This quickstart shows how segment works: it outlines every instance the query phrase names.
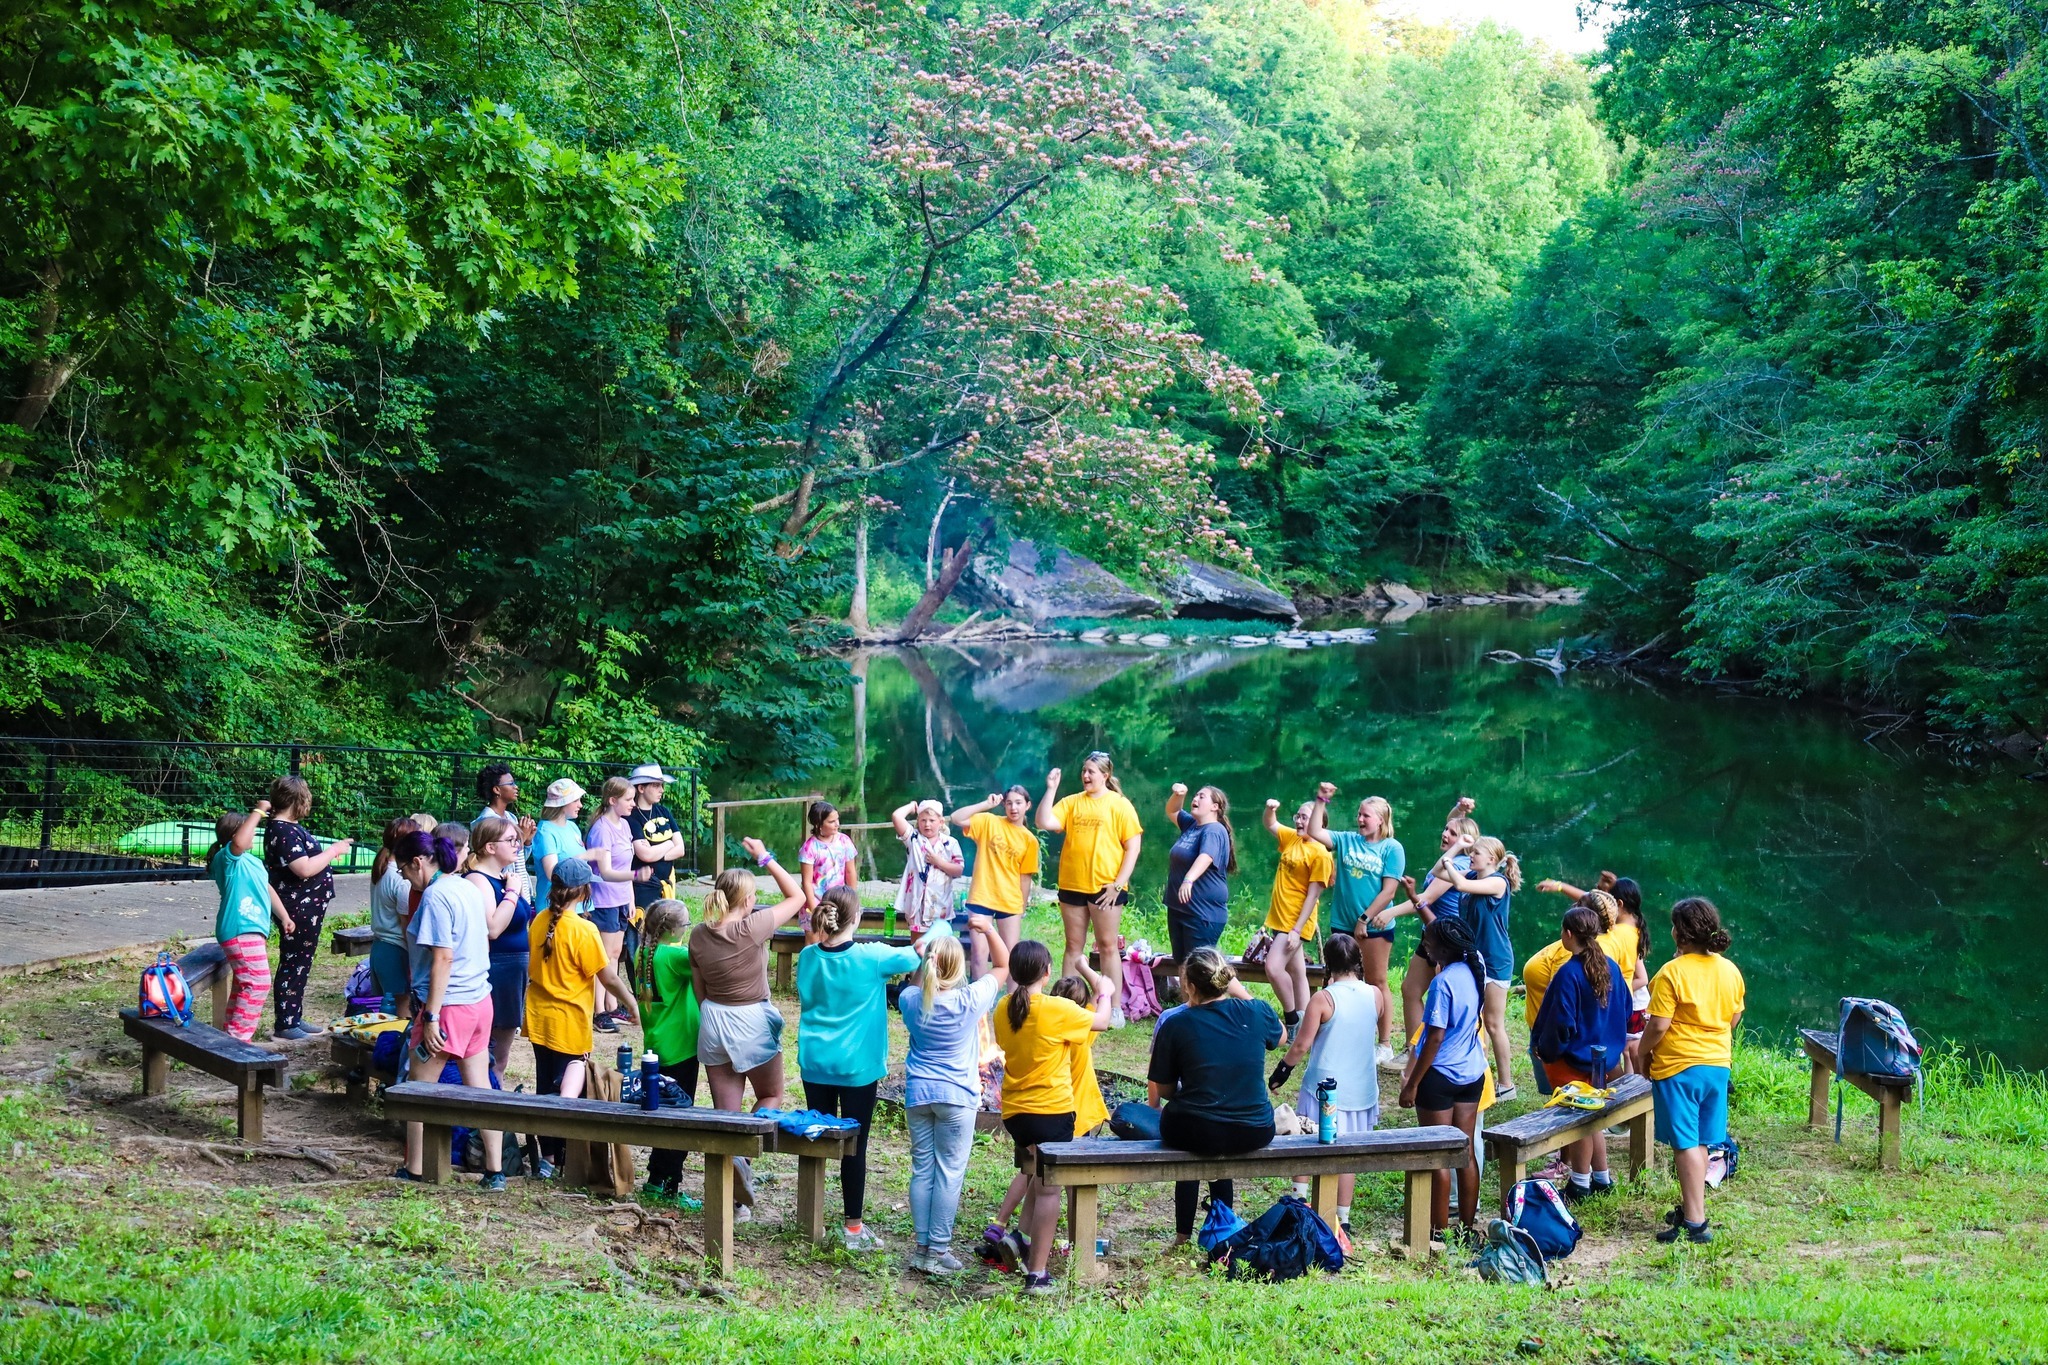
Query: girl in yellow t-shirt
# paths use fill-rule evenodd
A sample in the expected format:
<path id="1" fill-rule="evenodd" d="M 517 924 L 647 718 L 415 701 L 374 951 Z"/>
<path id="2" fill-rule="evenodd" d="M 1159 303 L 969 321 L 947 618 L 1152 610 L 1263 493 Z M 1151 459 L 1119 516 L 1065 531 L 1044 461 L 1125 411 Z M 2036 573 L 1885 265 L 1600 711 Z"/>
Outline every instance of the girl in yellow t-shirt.
<path id="1" fill-rule="evenodd" d="M 1739 970 L 1722 955 L 1732 943 L 1711 900 L 1691 896 L 1676 903 L 1671 914 L 1672 935 L 1678 955 L 1652 978 L 1648 1016 L 1641 1042 L 1641 1057 L 1655 1092 L 1655 1140 L 1672 1147 L 1682 1198 L 1656 1239 L 1668 1243 L 1685 1238 L 1697 1244 L 1712 1241 L 1703 1205 L 1709 1146 L 1726 1140 L 1733 1035 L 1745 1008 L 1745 984 Z"/>
<path id="2" fill-rule="evenodd" d="M 1092 1046 L 1092 1035 L 1109 1027 L 1112 997 L 1102 977 L 1083 968 L 1093 992 L 1092 1010 L 1046 992 L 1052 957 L 1044 944 L 1025 939 L 1010 958 L 1012 992 L 995 1013 L 995 1037 L 1004 1054 L 1003 1123 L 1013 1140 L 1020 1167 L 1041 1143 L 1072 1140 L 1081 1103 L 1075 1087 L 1076 1050 Z M 1039 1296 L 1056 1292 L 1046 1270 L 1060 1213 L 1060 1189 L 1019 1170 L 1003 1212 L 1021 1202 L 1022 1241 L 1025 1245 L 1025 1292 Z M 1014 1259 L 1020 1246 L 1017 1234 L 998 1226 L 985 1236 L 1006 1259 Z"/>
<path id="3" fill-rule="evenodd" d="M 523 1026 L 535 1056 L 536 1092 L 574 1098 L 583 1094 L 588 1056 L 593 1046 L 593 1022 L 597 987 L 602 983 L 636 1024 L 642 1023 L 637 1001 L 621 979 L 598 930 L 580 913 L 590 897 L 596 871 L 583 859 L 562 857 L 551 876 L 549 905 L 529 926 L 529 957 Z M 543 1179 L 563 1160 L 564 1139 L 538 1139 Z"/>
<path id="4" fill-rule="evenodd" d="M 1268 981 L 1281 1004 L 1284 1022 L 1290 1036 L 1298 1026 L 1311 995 L 1307 976 L 1305 942 L 1316 935 L 1318 901 L 1335 876 L 1331 849 L 1307 836 L 1314 803 L 1305 801 L 1295 812 L 1292 831 L 1281 827 L 1277 819 L 1278 799 L 1268 799 L 1265 805 L 1265 824 L 1280 846 L 1280 857 L 1264 927 L 1275 934 L 1265 965 Z"/>
<path id="5" fill-rule="evenodd" d="M 949 818 L 975 846 L 976 851 L 967 898 L 968 913 L 988 916 L 1005 947 L 1013 951 L 1019 941 L 1023 917 L 1042 864 L 1037 836 L 1029 827 L 1030 793 L 1022 784 L 1014 784 L 1004 793 L 955 811 Z M 978 936 L 974 940 L 974 976 L 978 979 L 986 970 L 986 950 Z"/>
<path id="6" fill-rule="evenodd" d="M 1062 975 L 1077 975 L 1086 956 L 1086 935 L 1092 926 L 1097 958 L 1112 993 L 1112 1027 L 1122 1026 L 1121 907 L 1129 900 L 1128 888 L 1141 851 L 1142 827 L 1134 805 L 1122 794 L 1108 753 L 1096 750 L 1085 757 L 1081 770 L 1081 792 L 1058 799 L 1061 769 L 1050 770 L 1037 813 L 1038 829 L 1064 835 L 1059 863 L 1058 892 L 1065 938 Z"/>

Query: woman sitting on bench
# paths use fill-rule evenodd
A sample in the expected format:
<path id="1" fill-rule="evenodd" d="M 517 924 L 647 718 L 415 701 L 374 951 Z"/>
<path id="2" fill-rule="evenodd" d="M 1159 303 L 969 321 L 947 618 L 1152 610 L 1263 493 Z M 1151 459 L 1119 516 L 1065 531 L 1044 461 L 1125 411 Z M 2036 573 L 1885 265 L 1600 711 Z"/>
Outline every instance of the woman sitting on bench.
<path id="1" fill-rule="evenodd" d="M 1601 945 L 1602 917 L 1591 904 L 1571 908 L 1563 918 L 1561 939 L 1570 954 L 1550 979 L 1530 1031 L 1531 1049 L 1552 1090 L 1574 1082 L 1593 1088 L 1605 1087 L 1624 1062 L 1630 1005 L 1624 970 Z M 1605 1135 L 1598 1132 L 1564 1148 L 1571 1173 L 1564 1195 L 1569 1202 L 1612 1189 Z"/>
<path id="2" fill-rule="evenodd" d="M 1265 1073 L 1265 1054 L 1283 1042 L 1282 1023 L 1269 1004 L 1251 997 L 1217 948 L 1205 947 L 1194 950 L 1182 964 L 1182 982 L 1189 1005 L 1161 1023 L 1155 1036 L 1148 1076 L 1148 1102 L 1161 1108 L 1160 1139 L 1163 1145 L 1206 1157 L 1241 1155 L 1268 1146 L 1275 1137 L 1273 1111 L 1260 1077 Z M 1196 1202 L 1196 1182 L 1176 1182 L 1176 1229 L 1183 1238 L 1192 1232 Z M 1220 1179 L 1211 1183 L 1211 1200 L 1228 1206 L 1234 1201 L 1234 1182 Z"/>

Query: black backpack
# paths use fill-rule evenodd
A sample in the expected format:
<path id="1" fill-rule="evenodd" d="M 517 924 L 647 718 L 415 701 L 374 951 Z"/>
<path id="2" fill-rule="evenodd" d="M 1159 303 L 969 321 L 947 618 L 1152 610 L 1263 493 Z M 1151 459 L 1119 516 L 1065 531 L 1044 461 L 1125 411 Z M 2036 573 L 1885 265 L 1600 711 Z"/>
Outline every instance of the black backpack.
<path id="1" fill-rule="evenodd" d="M 1243 1275 L 1277 1282 L 1299 1277 L 1313 1267 L 1334 1273 L 1342 1269 L 1345 1257 L 1330 1228 L 1304 1200 L 1288 1194 L 1258 1219 L 1212 1248 L 1208 1263 L 1224 1262 L 1231 1280 Z"/>

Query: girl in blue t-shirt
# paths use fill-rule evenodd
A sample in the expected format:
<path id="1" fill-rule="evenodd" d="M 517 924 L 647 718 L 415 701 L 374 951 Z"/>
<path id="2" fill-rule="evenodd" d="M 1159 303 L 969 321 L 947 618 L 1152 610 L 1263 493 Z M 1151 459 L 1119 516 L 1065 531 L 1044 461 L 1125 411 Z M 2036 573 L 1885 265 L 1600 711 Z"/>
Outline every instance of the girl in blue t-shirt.
<path id="1" fill-rule="evenodd" d="M 1477 951 L 1469 925 L 1463 919 L 1440 915 L 1426 927 L 1418 954 L 1432 965 L 1434 973 L 1421 1007 L 1422 1033 L 1402 1083 L 1399 1104 L 1416 1109 L 1418 1126 L 1453 1125 L 1473 1141 L 1486 1077 L 1486 1061 L 1480 1040 L 1482 959 Z M 1476 1149 L 1468 1149 L 1465 1163 L 1456 1173 L 1460 1222 L 1467 1237 L 1476 1238 L 1479 1180 Z M 1437 1171 L 1432 1178 L 1432 1234 L 1446 1231 L 1449 1223 L 1451 1172 Z"/>
<path id="2" fill-rule="evenodd" d="M 1169 852 L 1167 885 L 1164 893 L 1171 956 L 1181 963 L 1197 948 L 1216 945 L 1228 920 L 1228 878 L 1238 871 L 1227 796 L 1217 787 L 1208 784 L 1196 790 L 1187 810 L 1182 808 L 1188 792 L 1187 785 L 1175 782 L 1165 806 L 1166 817 L 1176 823 L 1179 833 Z"/>

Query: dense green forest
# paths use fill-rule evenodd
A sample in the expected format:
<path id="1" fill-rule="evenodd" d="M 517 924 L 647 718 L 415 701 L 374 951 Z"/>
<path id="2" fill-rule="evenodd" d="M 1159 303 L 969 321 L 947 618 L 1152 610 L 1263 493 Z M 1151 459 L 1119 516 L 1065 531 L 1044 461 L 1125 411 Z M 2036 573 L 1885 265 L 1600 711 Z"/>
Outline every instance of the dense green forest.
<path id="1" fill-rule="evenodd" d="M 1929 715 L 1958 735 L 2048 734 L 2048 533 L 2041 521 L 2048 336 L 2048 7 L 2023 0 L 1634 0 L 1614 7 L 1607 50 L 1581 61 L 1489 27 L 1440 31 L 1385 17 L 1365 0 L 1222 0 L 1169 11 L 1123 0 L 997 6 L 662 0 L 28 2 L 0 18 L 0 374 L 0 710 L 11 730 L 632 748 L 777 765 L 816 735 L 814 698 L 845 675 L 824 650 L 890 582 L 916 593 L 932 548 L 1042 535 L 1144 576 L 1183 550 L 1332 595 L 1380 581 L 1580 581 L 1619 638 L 1664 641 L 1687 666 Z"/>

